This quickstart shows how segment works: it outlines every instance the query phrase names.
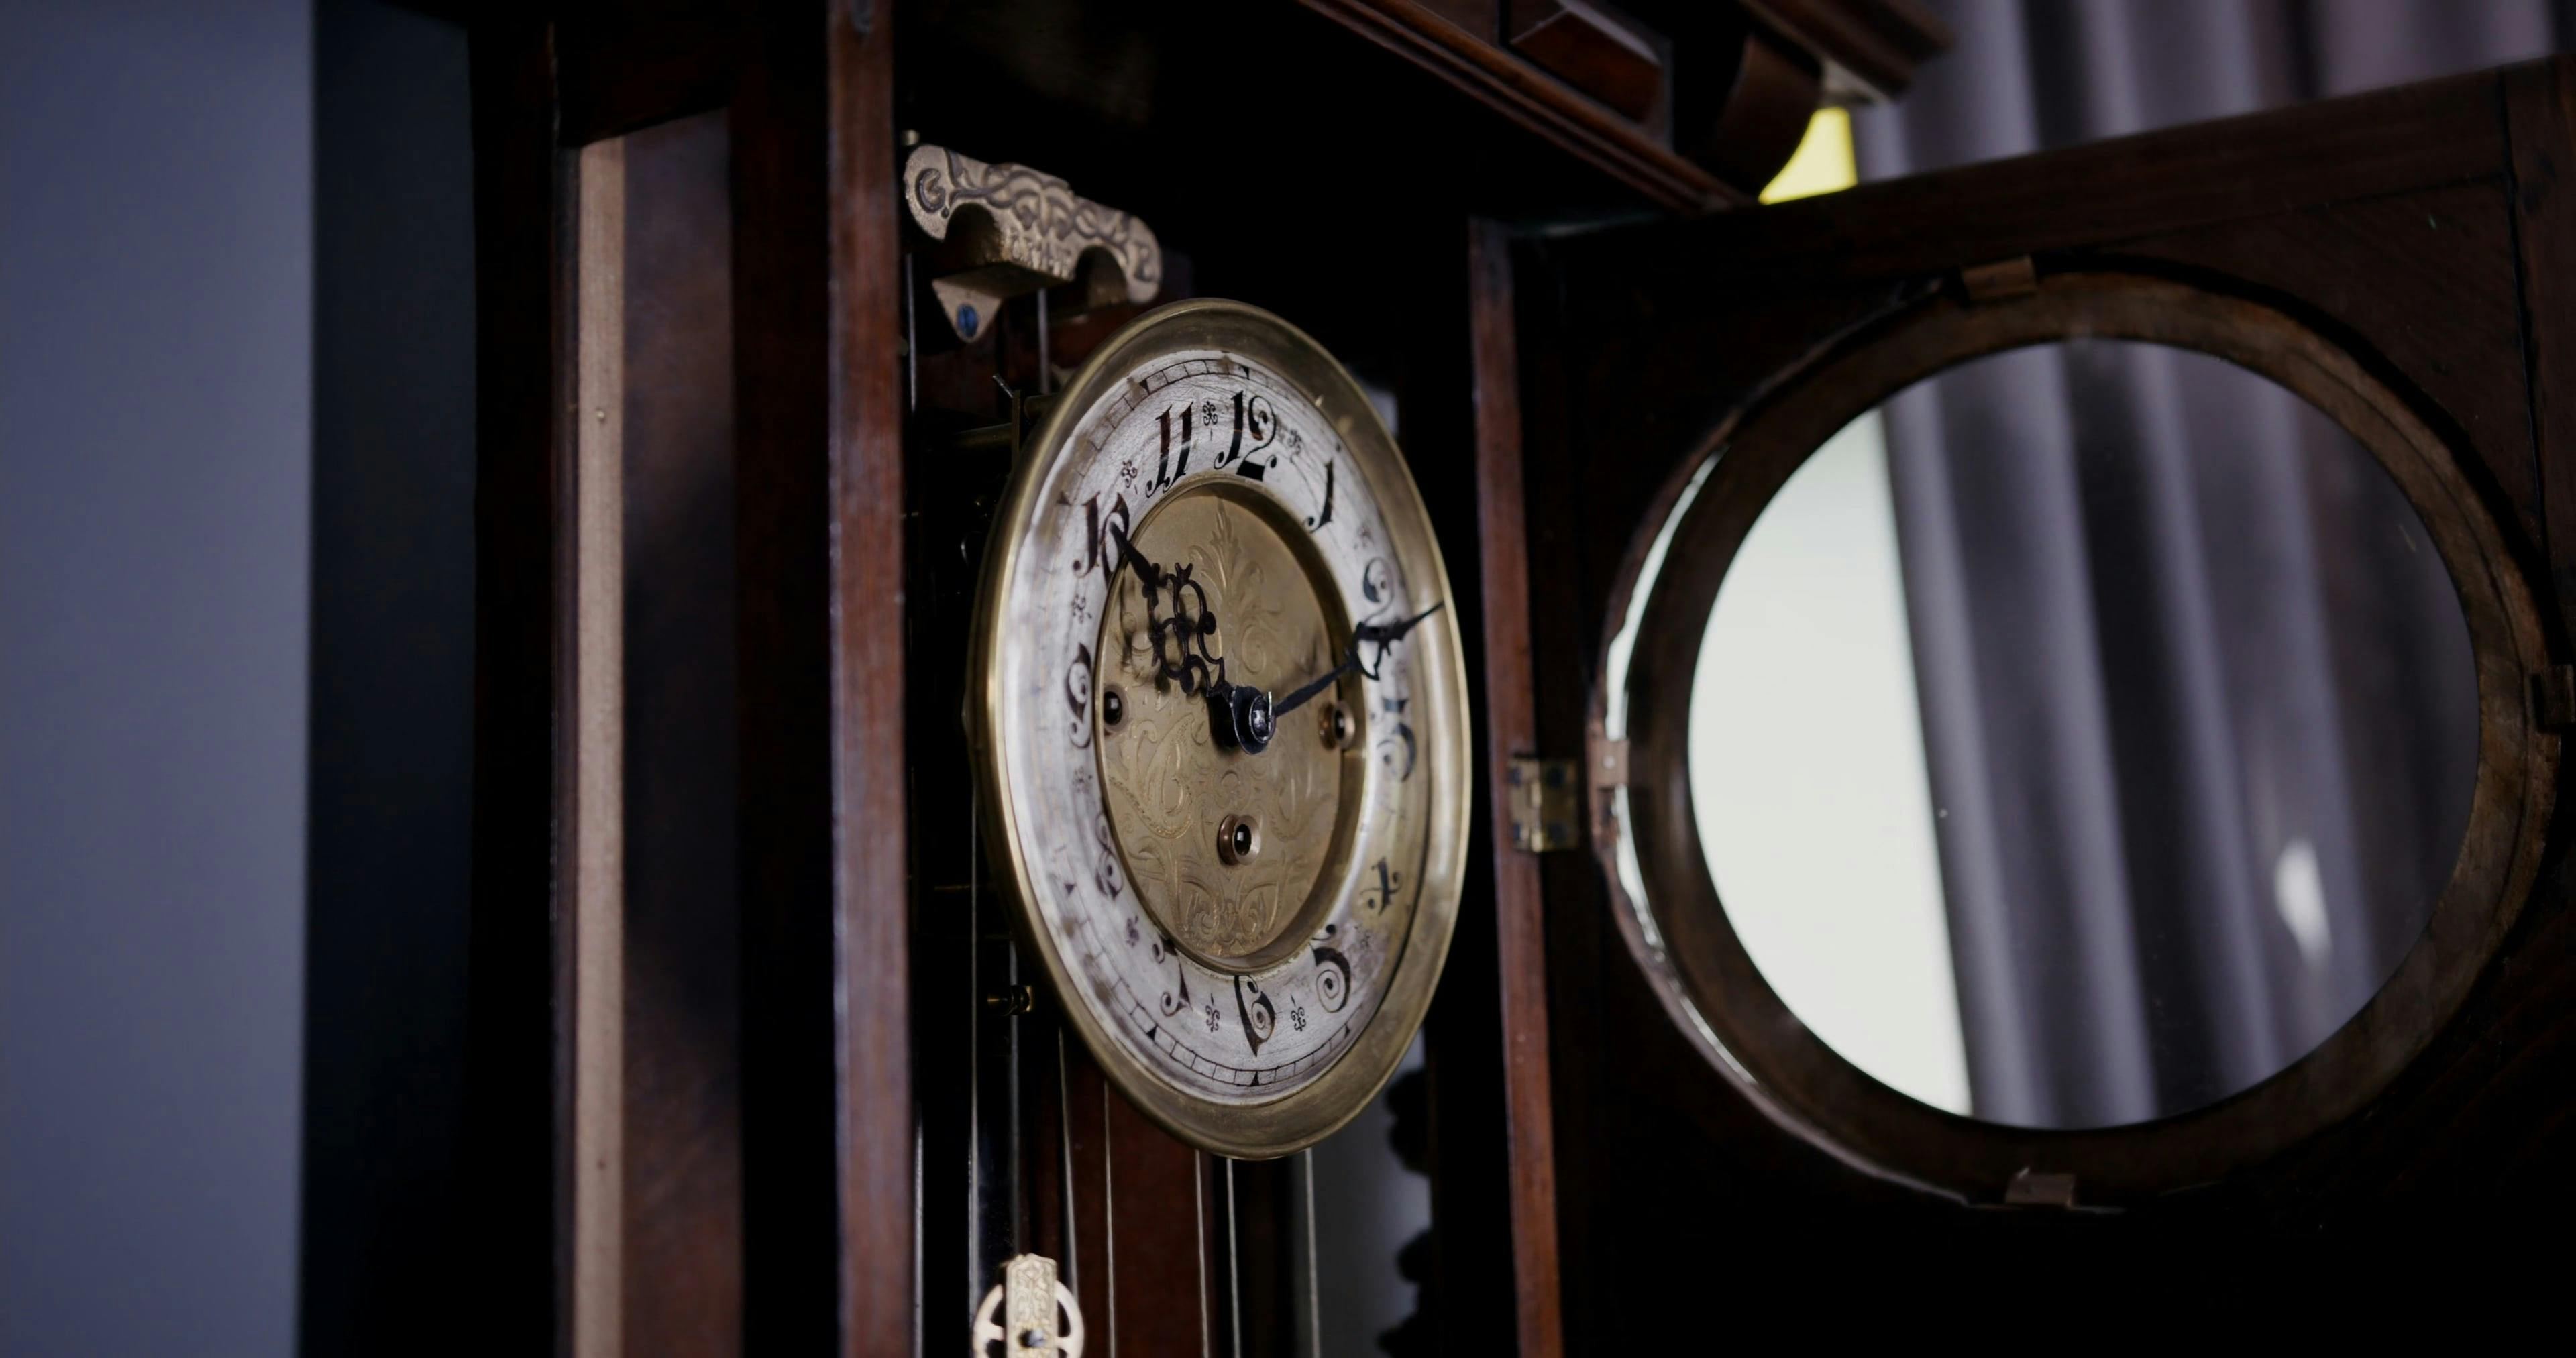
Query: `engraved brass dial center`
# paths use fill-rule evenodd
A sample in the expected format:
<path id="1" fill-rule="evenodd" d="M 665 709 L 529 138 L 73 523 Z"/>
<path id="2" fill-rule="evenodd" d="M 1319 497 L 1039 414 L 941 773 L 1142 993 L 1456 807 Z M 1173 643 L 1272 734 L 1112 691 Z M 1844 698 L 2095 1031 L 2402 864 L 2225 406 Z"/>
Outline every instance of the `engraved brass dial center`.
<path id="1" fill-rule="evenodd" d="M 1149 604 L 1146 584 L 1130 570 L 1117 580 L 1101 621 L 1097 754 L 1113 840 L 1144 909 L 1182 949 L 1213 966 L 1240 974 L 1257 972 L 1297 950 L 1330 902 L 1317 884 L 1338 882 L 1363 774 L 1359 751 L 1321 738 L 1246 745 L 1213 728 L 1205 690 L 1190 692 L 1165 673 L 1152 638 L 1153 619 L 1174 612 L 1168 595 Z M 1350 630 L 1320 580 L 1324 572 L 1274 518 L 1269 502 L 1218 482 L 1166 498 L 1138 524 L 1130 540 L 1143 557 L 1189 573 L 1184 609 L 1199 608 L 1217 621 L 1204 646 L 1238 694 L 1284 691 L 1335 665 L 1337 640 Z M 1300 712 L 1296 730 L 1318 718 Z M 1115 721 L 1106 694 L 1118 693 Z"/>

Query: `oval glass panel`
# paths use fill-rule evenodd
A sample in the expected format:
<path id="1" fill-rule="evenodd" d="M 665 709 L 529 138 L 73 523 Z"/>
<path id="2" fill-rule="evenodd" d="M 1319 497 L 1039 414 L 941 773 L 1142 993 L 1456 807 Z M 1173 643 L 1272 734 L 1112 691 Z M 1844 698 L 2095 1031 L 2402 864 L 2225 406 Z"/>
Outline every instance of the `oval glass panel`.
<path id="1" fill-rule="evenodd" d="M 1727 920 L 1770 987 L 1821 1040 L 1883 1084 L 1951 1112 L 2017 1126 L 2072 1129 L 2134 1123 L 2196 1109 L 2262 1082 L 2317 1046 L 2369 1001 L 2424 929 L 2462 846 L 2478 759 L 2478 701 L 2468 631 L 2451 579 L 2412 505 L 2362 444 L 2285 388 L 2209 355 L 2132 341 L 2078 340 L 1997 354 L 1940 372 L 1853 422 L 1815 452 L 1762 511 L 1719 588 L 1692 697 L 1688 761 L 1696 822 Z"/>

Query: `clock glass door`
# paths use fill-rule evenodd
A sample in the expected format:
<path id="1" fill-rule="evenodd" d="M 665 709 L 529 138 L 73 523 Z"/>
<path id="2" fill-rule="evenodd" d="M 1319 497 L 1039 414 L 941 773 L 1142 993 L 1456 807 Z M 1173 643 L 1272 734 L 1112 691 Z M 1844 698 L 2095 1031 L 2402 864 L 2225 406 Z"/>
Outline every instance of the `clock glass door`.
<path id="1" fill-rule="evenodd" d="M 2480 1064 L 2506 1013 L 2475 997 L 2553 993 L 2507 960 L 2556 910 L 2539 863 L 2554 812 L 2563 670 L 2546 505 L 2575 479 L 2545 417 L 2553 271 L 2531 253 L 2565 227 L 2517 186 L 2567 145 L 2562 65 L 2504 72 L 1896 181 L 1737 214 L 1523 241 L 1517 253 L 1536 653 L 1583 657 L 1538 668 L 1541 741 L 1584 749 L 1593 871 L 1549 879 L 1560 1166 L 1568 1169 L 1569 1332 L 1624 1334 L 1621 1280 L 1690 1241 L 1684 1227 L 1629 1226 L 1578 1204 L 1661 1194 L 1679 1223 L 1723 1216 L 1755 1236 L 1858 1227 L 2044 1248 L 2055 1222 L 2099 1211 L 2171 1224 L 2366 1218 L 2429 1166 L 2470 1179 L 2495 1162 L 2463 1111 L 2540 1079 Z M 2362 143 L 2407 153 L 2361 162 L 2336 150 Z"/>

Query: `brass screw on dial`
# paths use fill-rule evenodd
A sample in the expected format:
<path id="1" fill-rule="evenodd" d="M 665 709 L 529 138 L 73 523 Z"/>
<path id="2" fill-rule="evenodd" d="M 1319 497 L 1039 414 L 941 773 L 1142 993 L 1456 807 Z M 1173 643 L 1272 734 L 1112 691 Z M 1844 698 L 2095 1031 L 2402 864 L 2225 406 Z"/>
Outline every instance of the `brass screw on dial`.
<path id="1" fill-rule="evenodd" d="M 1346 705 L 1337 702 L 1330 705 L 1324 715 L 1322 726 L 1325 743 L 1332 748 L 1348 748 L 1357 735 L 1357 722 L 1354 714 Z"/>
<path id="2" fill-rule="evenodd" d="M 1221 820 L 1218 833 L 1218 852 L 1221 860 L 1229 865 L 1239 865 L 1259 853 L 1260 843 L 1257 823 L 1252 816 L 1230 815 Z"/>

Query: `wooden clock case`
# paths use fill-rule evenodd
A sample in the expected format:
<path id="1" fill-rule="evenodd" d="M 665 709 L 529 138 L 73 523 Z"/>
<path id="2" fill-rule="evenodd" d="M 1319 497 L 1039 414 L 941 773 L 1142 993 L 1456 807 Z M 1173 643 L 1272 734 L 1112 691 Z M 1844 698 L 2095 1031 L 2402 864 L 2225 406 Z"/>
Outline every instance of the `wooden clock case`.
<path id="1" fill-rule="evenodd" d="M 974 341 L 959 340 L 930 301 L 937 252 L 904 225 L 895 174 L 908 137 L 1043 169 L 1152 224 L 1170 255 L 1163 298 L 1229 296 L 1287 315 L 1387 397 L 1447 553 L 1469 656 L 1479 782 L 1469 883 L 1407 1134 L 1432 1183 L 1435 1231 L 1407 1260 L 1426 1297 L 1411 1344 L 1541 1354 L 1670 1335 L 1671 1307 L 1632 1295 L 1683 1257 L 1754 1273 L 1802 1266 L 1778 1240 L 1875 1237 L 1998 1248 L 2379 1224 L 2565 1191 L 2576 995 L 2562 838 L 2550 824 L 2537 885 L 2459 1011 L 2362 1111 L 2222 1180 L 2098 1215 L 1919 1192 L 1763 1115 L 1685 1040 L 1616 935 L 1594 857 L 1514 848 L 1506 773 L 1514 756 L 1580 757 L 1612 589 L 1657 490 L 1729 414 L 1908 306 L 1960 293 L 1962 270 L 2027 259 L 2036 277 L 2104 267 L 2259 301 L 2333 339 L 2443 434 L 2491 508 L 2563 662 L 2576 551 L 2576 341 L 2565 328 L 2576 265 L 2563 173 L 2576 153 L 2576 72 L 2561 62 L 1915 179 L 1772 209 L 1749 206 L 1820 100 L 1893 96 L 1942 36 L 1905 0 L 1631 3 L 1624 35 L 1601 36 L 1594 6 L 1477 0 L 1087 6 L 835 0 L 819 5 L 571 7 L 471 14 L 477 190 L 478 690 L 469 1164 L 487 1244 L 465 1268 L 494 1314 L 537 1316 L 563 1349 L 939 1351 L 954 1343 L 1004 1255 L 1056 1257 L 1095 1330 L 1126 1352 L 1302 1352 L 1294 1169 L 1202 1157 L 1126 1110 L 1023 984 L 985 881 L 957 725 L 978 533 L 1034 402 L 1135 309 L 1084 309 L 1070 292 L 1020 296 Z M 692 843 L 719 889 L 685 892 L 634 864 Z M 625 552 L 622 671 L 600 664 L 620 577 L 597 572 Z M 691 523 L 651 562 L 602 532 Z M 2533 721 L 2552 726 L 2576 707 L 2545 670 Z M 687 606 L 640 625 L 637 589 Z"/>

